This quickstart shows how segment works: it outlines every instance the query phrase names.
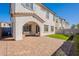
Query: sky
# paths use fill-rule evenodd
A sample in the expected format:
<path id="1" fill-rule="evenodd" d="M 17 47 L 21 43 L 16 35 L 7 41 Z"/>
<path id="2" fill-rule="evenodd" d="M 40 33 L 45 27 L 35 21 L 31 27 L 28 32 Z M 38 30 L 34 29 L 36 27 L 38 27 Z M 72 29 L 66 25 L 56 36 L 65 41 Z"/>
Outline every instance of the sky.
<path id="1" fill-rule="evenodd" d="M 46 4 L 43 5 L 47 6 L 50 10 L 53 10 L 56 14 L 62 18 L 66 19 L 66 21 L 68 21 L 70 25 L 74 24 L 78 24 L 79 22 L 79 3 L 54 3 L 48 4 L 50 3 Z"/>
<path id="2" fill-rule="evenodd" d="M 50 10 L 55 12 L 56 14 L 62 18 L 66 19 L 66 21 L 68 21 L 70 25 L 74 24 L 79 23 L 79 4 L 75 3 L 76 4 L 72 3 L 71 4 L 65 3 L 45 3 L 42 5 L 44 5 L 50 9 Z M 2 4 L 4 3 L 0 3 L 0 22 L 10 22 L 11 19 L 10 14 L 10 5 L 7 3 Z"/>
<path id="3" fill-rule="evenodd" d="M 9 8 L 10 5 L 6 3 L 5 4 L 1 3 L 0 4 L 0 22 L 10 22 L 10 6 Z"/>

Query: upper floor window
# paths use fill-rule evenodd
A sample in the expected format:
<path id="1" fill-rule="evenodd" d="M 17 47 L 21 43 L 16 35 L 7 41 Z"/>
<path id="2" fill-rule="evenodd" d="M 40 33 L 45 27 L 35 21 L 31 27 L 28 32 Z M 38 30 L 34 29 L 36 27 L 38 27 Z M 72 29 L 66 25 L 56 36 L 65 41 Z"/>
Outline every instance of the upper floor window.
<path id="1" fill-rule="evenodd" d="M 58 20 L 56 18 L 56 23 L 58 23 Z"/>
<path id="2" fill-rule="evenodd" d="M 49 12 L 47 10 L 46 14 L 46 18 L 49 19 Z"/>
<path id="3" fill-rule="evenodd" d="M 33 3 L 21 3 L 21 4 L 24 8 L 33 10 Z"/>

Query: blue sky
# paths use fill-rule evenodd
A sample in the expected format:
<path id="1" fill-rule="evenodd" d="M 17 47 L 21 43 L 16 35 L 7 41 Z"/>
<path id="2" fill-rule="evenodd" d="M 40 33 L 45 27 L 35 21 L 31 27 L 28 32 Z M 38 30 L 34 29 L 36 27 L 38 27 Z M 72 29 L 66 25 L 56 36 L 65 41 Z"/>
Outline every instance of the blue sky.
<path id="1" fill-rule="evenodd" d="M 10 5 L 6 3 L 5 4 L 1 3 L 0 4 L 0 22 L 10 22 L 10 10 L 9 12 L 10 8 L 9 5 L 10 7 Z"/>
<path id="2" fill-rule="evenodd" d="M 70 25 L 79 23 L 79 3 L 53 3 L 49 4 L 50 3 L 46 4 L 43 4 L 52 10 L 59 16 L 67 20 L 70 24 Z"/>
<path id="3" fill-rule="evenodd" d="M 67 20 L 70 24 L 74 24 L 79 23 L 79 4 L 76 3 L 76 4 L 71 3 L 73 4 L 63 3 L 48 3 L 44 4 L 45 6 L 49 8 L 49 9 L 53 11 L 59 16 Z M 6 3 L 7 4 L 4 4 L 0 3 L 0 22 L 10 22 L 10 10 L 9 12 L 10 8 L 9 5 L 10 7 L 10 5 Z"/>

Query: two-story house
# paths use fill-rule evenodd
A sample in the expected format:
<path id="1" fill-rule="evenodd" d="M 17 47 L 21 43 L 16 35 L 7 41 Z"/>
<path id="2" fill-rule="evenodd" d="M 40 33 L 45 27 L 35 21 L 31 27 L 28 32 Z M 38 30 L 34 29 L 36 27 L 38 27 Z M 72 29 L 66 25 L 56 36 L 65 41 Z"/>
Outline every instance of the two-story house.
<path id="1" fill-rule="evenodd" d="M 55 27 L 57 27 L 57 30 L 68 29 L 70 28 L 69 23 L 64 19 L 60 17 L 56 17 Z M 55 30 L 56 30 L 56 29 L 55 28 Z"/>
<path id="2" fill-rule="evenodd" d="M 52 11 L 50 10 L 42 4 L 38 3 L 40 4 L 34 3 L 14 3 L 16 4 L 12 3 L 11 6 L 11 13 L 13 24 L 13 36 L 15 40 L 21 40 L 22 39 L 24 35 L 37 35 L 42 36 L 51 34 L 55 34 L 55 30 L 58 28 L 59 24 L 58 25 L 59 22 L 62 23 L 58 20 L 60 19 L 56 19 L 59 17 L 54 17 L 57 15 Z"/>
<path id="3" fill-rule="evenodd" d="M 5 28 L 12 27 L 12 23 L 10 22 L 2 22 L 0 23 L 2 28 Z"/>

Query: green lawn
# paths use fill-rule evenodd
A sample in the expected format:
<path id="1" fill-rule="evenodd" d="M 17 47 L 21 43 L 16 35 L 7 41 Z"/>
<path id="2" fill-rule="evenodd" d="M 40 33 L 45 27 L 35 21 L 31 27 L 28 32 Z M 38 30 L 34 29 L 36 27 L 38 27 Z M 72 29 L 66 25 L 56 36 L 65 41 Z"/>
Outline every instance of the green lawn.
<path id="1" fill-rule="evenodd" d="M 56 38 L 64 40 L 67 40 L 68 38 L 69 37 L 63 34 L 52 34 L 47 36 L 51 38 Z"/>

